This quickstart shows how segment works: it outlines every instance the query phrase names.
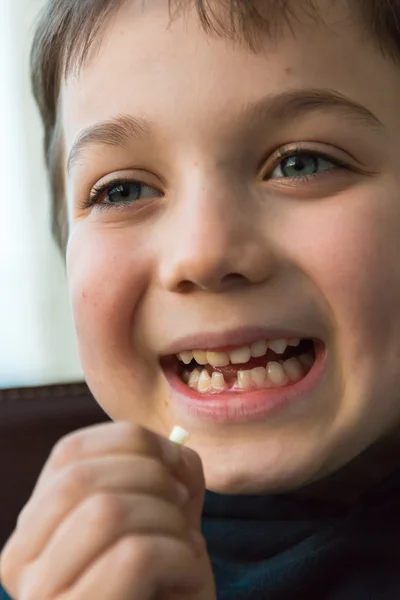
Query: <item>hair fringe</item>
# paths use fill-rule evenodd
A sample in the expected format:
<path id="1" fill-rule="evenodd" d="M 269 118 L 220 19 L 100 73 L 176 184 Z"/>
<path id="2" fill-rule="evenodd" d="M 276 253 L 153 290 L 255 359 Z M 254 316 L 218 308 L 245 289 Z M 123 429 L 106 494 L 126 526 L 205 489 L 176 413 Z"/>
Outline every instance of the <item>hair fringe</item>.
<path id="1" fill-rule="evenodd" d="M 33 94 L 39 109 L 44 127 L 44 151 L 51 189 L 53 233 L 60 247 L 65 250 L 68 236 L 64 195 L 63 174 L 57 146 L 60 137 L 57 125 L 57 111 L 61 80 L 68 75 L 77 75 L 96 43 L 100 43 L 102 30 L 125 0 L 48 0 L 38 20 L 30 55 L 31 78 Z M 182 11 L 194 6 L 197 12 L 201 26 L 209 35 L 222 36 L 233 41 L 245 42 L 254 52 L 263 36 L 276 37 L 284 24 L 293 31 L 293 24 L 297 18 L 300 1 L 302 12 L 306 11 L 307 16 L 319 19 L 316 0 L 263 0 L 262 7 L 258 0 L 221 0 L 217 3 L 213 0 L 168 0 L 171 19 L 175 19 Z M 348 0 L 350 7 L 382 53 L 400 63 L 400 0 Z M 147 0 L 142 0 L 143 7 Z"/>

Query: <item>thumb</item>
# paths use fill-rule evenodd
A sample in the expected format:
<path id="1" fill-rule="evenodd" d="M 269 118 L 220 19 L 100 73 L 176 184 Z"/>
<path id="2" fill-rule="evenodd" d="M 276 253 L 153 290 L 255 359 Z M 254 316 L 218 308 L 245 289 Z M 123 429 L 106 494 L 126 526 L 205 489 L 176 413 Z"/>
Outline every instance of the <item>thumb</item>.
<path id="1" fill-rule="evenodd" d="M 181 457 L 178 465 L 175 471 L 175 475 L 187 488 L 189 492 L 189 499 L 184 508 L 184 512 L 188 519 L 189 523 L 194 530 L 201 531 L 201 521 L 205 495 L 206 486 L 202 462 L 200 456 L 193 450 L 187 447 L 181 446 Z"/>
<path id="2" fill-rule="evenodd" d="M 181 454 L 179 463 L 175 471 L 175 475 L 187 488 L 189 492 L 189 499 L 183 510 L 188 520 L 190 527 L 201 534 L 201 523 L 206 487 L 202 462 L 200 456 L 193 450 L 187 447 L 181 446 Z M 210 558 L 207 551 L 207 545 L 202 535 L 198 550 L 199 567 L 201 567 L 203 574 L 202 578 L 203 584 L 200 590 L 196 593 L 190 596 L 190 600 L 217 600 L 216 591 L 214 578 Z M 182 596 L 167 596 L 164 600 L 181 600 Z M 185 600 L 189 600 L 189 596 L 185 595 Z"/>

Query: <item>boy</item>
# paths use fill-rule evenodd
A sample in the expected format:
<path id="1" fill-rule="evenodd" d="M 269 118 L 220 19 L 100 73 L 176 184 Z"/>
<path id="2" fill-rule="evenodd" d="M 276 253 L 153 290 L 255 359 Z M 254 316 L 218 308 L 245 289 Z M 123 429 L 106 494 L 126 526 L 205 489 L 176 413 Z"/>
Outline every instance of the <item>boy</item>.
<path id="1" fill-rule="evenodd" d="M 147 600 L 284 599 L 313 598 L 334 600 L 400 598 L 400 487 L 398 436 L 400 413 L 400 264 L 397 244 L 400 228 L 400 70 L 400 3 L 388 0 L 195 2 L 82 0 L 50 0 L 39 25 L 32 54 L 33 85 L 46 130 L 46 157 L 52 183 L 56 234 L 66 250 L 68 276 L 83 368 L 94 396 L 116 423 L 77 432 L 60 441 L 50 458 L 1 558 L 1 577 L 6 589 L 18 600 Z M 189 447 L 180 450 L 164 439 L 177 422 L 190 432 Z"/>

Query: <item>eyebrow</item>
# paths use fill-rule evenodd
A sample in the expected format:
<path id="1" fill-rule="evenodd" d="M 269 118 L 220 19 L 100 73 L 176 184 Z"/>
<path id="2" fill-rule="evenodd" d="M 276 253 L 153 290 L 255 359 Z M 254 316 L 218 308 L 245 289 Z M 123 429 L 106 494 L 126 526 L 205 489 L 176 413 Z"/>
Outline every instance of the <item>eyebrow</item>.
<path id="1" fill-rule="evenodd" d="M 357 120 L 367 126 L 374 129 L 383 128 L 383 124 L 374 114 L 361 104 L 333 90 L 325 89 L 305 89 L 301 90 L 291 90 L 275 95 L 267 96 L 255 103 L 243 107 L 238 117 L 258 121 L 267 120 L 282 121 L 293 120 L 319 110 L 326 109 L 337 112 L 348 118 Z M 143 117 L 134 117 L 130 115 L 120 114 L 113 118 L 88 127 L 79 134 L 70 151 L 67 163 L 68 174 L 79 158 L 87 148 L 93 145 L 106 145 L 116 147 L 128 147 L 132 140 L 140 141 L 152 136 L 153 130 L 152 124 Z"/>
<path id="2" fill-rule="evenodd" d="M 286 121 L 301 117 L 319 110 L 328 110 L 332 112 L 341 113 L 344 117 L 357 120 L 370 128 L 379 129 L 384 127 L 382 122 L 374 114 L 361 104 L 338 92 L 328 89 L 310 89 L 290 90 L 277 95 L 269 96 L 248 107 L 243 107 L 243 112 L 255 120 L 266 118 L 276 121 Z"/>
<path id="3" fill-rule="evenodd" d="M 134 117 L 130 115 L 121 114 L 111 119 L 97 123 L 83 130 L 76 139 L 69 154 L 67 162 L 67 172 L 69 173 L 84 151 L 91 146 L 96 145 L 105 145 L 115 147 L 127 147 L 133 139 L 139 141 L 151 136 L 152 132 L 151 124 L 145 119 L 141 117 Z"/>

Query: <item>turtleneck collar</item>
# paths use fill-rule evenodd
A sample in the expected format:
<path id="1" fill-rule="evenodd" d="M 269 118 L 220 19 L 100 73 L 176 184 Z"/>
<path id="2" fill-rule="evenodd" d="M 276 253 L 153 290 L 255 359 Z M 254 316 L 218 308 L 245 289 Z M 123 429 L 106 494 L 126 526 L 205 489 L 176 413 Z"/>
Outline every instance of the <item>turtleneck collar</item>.
<path id="1" fill-rule="evenodd" d="M 400 595 L 400 536 L 400 468 L 366 493 L 353 505 L 333 501 L 319 500 L 293 494 L 271 496 L 231 495 L 207 491 L 203 513 L 203 529 L 212 563 L 218 591 L 218 600 L 284 600 L 307 598 L 317 598 L 333 600 L 364 600 L 368 598 L 392 600 Z M 390 594 L 382 597 L 379 585 L 375 595 L 369 595 L 371 586 L 380 581 L 384 572 L 391 583 Z M 331 595 L 325 595 L 323 581 L 331 582 Z"/>

